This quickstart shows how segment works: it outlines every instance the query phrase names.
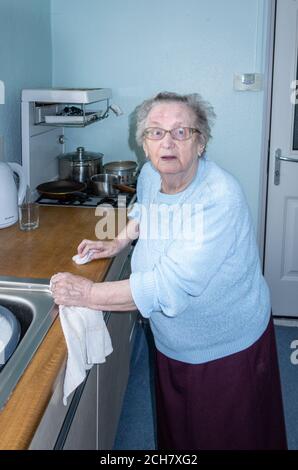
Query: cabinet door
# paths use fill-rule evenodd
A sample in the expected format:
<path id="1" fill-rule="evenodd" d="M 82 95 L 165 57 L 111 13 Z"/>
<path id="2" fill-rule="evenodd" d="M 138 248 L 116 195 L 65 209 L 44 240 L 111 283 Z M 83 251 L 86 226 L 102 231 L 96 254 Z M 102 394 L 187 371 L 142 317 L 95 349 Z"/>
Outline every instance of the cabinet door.
<path id="1" fill-rule="evenodd" d="M 89 374 L 82 394 L 71 425 L 63 448 L 67 450 L 97 450 L 97 367 L 94 365 Z"/>
<path id="2" fill-rule="evenodd" d="M 113 353 L 107 357 L 107 362 L 98 366 L 98 427 L 99 449 L 103 449 L 107 450 L 113 448 L 116 433 L 122 407 L 123 399 L 127 384 L 129 372 L 130 352 L 130 346 L 129 342 L 131 327 L 131 312 L 115 312 L 110 315 L 108 323 L 108 328 L 111 336 L 113 347 Z"/>
<path id="3" fill-rule="evenodd" d="M 137 316 L 137 312 L 114 312 L 110 314 L 107 326 L 110 333 L 113 347 L 113 353 L 107 358 L 107 362 L 98 366 L 98 449 L 113 449 L 115 437 L 122 408 L 123 400 L 127 385 L 129 373 L 130 360 L 132 349 L 132 345 L 134 337 L 133 332 Z M 131 253 L 131 249 L 125 263 L 119 274 L 119 279 L 128 279 L 131 271 L 130 265 Z"/>

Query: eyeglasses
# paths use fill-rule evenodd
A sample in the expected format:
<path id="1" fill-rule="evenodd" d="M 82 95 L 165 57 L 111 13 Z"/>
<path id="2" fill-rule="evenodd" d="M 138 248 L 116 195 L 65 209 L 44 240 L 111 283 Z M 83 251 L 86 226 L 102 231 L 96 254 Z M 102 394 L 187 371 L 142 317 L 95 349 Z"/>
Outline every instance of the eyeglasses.
<path id="1" fill-rule="evenodd" d="M 155 127 L 150 127 L 144 130 L 144 137 L 150 140 L 161 140 L 165 137 L 166 133 L 170 133 L 172 139 L 179 141 L 184 141 L 190 139 L 194 133 L 199 133 L 201 132 L 197 129 L 189 127 L 178 127 L 170 130 L 166 130 L 161 128 Z"/>

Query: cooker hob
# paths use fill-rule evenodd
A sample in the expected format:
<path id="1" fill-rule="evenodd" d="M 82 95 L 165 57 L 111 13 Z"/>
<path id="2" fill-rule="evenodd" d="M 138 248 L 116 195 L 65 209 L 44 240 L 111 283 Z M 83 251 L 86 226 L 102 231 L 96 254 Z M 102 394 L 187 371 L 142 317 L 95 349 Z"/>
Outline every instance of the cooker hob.
<path id="1" fill-rule="evenodd" d="M 103 206 L 117 208 L 129 207 L 135 202 L 136 198 L 136 194 L 124 193 L 119 192 L 116 196 L 103 197 L 99 196 L 95 196 L 91 194 L 87 194 L 88 198 L 83 198 L 78 195 L 64 199 L 52 199 L 41 196 L 36 200 L 40 205 L 51 206 L 76 207 L 95 208 L 98 206 Z"/>

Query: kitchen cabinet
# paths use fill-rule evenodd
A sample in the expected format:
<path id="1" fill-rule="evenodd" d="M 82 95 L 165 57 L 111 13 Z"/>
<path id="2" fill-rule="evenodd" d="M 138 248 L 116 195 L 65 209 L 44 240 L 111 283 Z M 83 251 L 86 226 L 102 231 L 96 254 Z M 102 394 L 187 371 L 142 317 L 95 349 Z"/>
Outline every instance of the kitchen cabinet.
<path id="1" fill-rule="evenodd" d="M 82 127 L 107 117 L 110 107 L 109 101 L 112 96 L 112 89 L 104 88 L 83 89 L 65 88 L 62 89 L 53 88 L 49 89 L 26 89 L 22 90 L 22 103 L 32 103 L 33 107 L 30 108 L 33 115 L 33 121 L 34 125 Z M 87 108 L 91 109 L 93 105 L 103 101 L 107 103 L 105 110 L 97 111 L 87 111 Z"/>
<path id="2" fill-rule="evenodd" d="M 109 450 L 113 447 L 129 375 L 129 368 L 134 337 L 134 328 L 138 312 L 115 312 L 107 315 L 107 325 L 113 345 L 113 353 L 106 358 L 106 363 L 93 366 L 83 384 L 69 397 L 67 407 L 62 406 L 63 381 L 64 373 L 60 375 L 55 391 L 30 446 L 31 450 L 59 449 L 74 450 Z"/>
<path id="3" fill-rule="evenodd" d="M 107 357 L 105 363 L 97 365 L 97 386 L 95 380 L 94 366 L 91 377 L 88 377 L 86 387 L 83 393 L 66 441 L 64 448 L 69 449 L 85 449 L 89 448 L 104 450 L 109 450 L 113 448 L 115 438 L 129 375 L 129 369 L 133 339 L 133 332 L 137 316 L 137 312 L 106 312 L 106 323 L 111 337 L 113 348 L 112 354 Z M 118 279 L 126 279 L 130 276 L 131 252 L 130 251 L 118 275 Z M 93 423 L 97 419 L 97 441 L 95 445 L 96 428 Z M 95 447 L 85 447 L 91 444 Z M 90 425 L 87 417 L 90 416 Z M 97 389 L 97 401 L 95 395 Z"/>
<path id="4" fill-rule="evenodd" d="M 0 275 L 5 276 L 17 276 L 23 278 L 49 279 L 56 272 L 69 272 L 86 277 L 96 282 L 119 280 L 119 275 L 125 276 L 128 271 L 130 246 L 113 259 L 103 259 L 81 266 L 74 263 L 71 259 L 83 237 L 89 239 L 94 238 L 94 230 L 99 220 L 93 209 L 86 208 L 82 209 L 74 207 L 40 206 L 40 227 L 32 232 L 21 232 L 17 223 L 0 231 L 1 250 L 0 255 Z M 64 375 L 67 351 L 65 342 L 59 319 L 56 318 L 36 351 L 5 406 L 0 413 L 0 450 L 54 449 L 58 440 L 62 449 L 64 444 L 59 437 L 71 407 L 74 396 L 70 397 L 66 407 L 62 403 Z M 68 430 L 74 420 L 73 414 L 68 426 Z M 116 365 L 113 374 L 118 374 Z M 109 313 L 104 315 L 107 322 Z M 53 311 L 58 314 L 56 306 Z M 83 426 L 78 426 L 84 431 Z M 130 321 L 132 317 L 128 314 Z"/>
<path id="5" fill-rule="evenodd" d="M 137 312 L 114 312 L 108 316 L 107 326 L 110 334 L 113 346 L 113 353 L 106 358 L 106 362 L 93 367 L 86 378 L 85 383 L 81 385 L 74 395 L 71 405 L 55 445 L 55 449 L 74 450 L 109 450 L 113 447 L 129 375 L 129 369 L 131 350 L 131 343 L 133 339 L 133 330 Z"/>
<path id="6" fill-rule="evenodd" d="M 114 347 L 113 353 L 107 358 L 107 362 L 99 366 L 98 371 L 98 448 L 108 450 L 113 448 L 124 397 L 129 375 L 129 368 L 131 352 L 131 347 L 133 340 L 133 330 L 136 318 L 136 312 L 116 312 L 111 314 L 108 325 Z"/>
<path id="7" fill-rule="evenodd" d="M 40 184 L 46 181 L 58 179 L 58 165 L 57 156 L 65 152 L 65 140 L 64 129 L 68 127 L 85 127 L 108 117 L 110 109 L 116 114 L 115 105 L 110 105 L 112 90 L 107 88 L 89 89 L 22 89 L 21 117 L 22 137 L 22 164 L 24 169 L 26 181 L 32 191 Z"/>
<path id="8" fill-rule="evenodd" d="M 112 449 L 114 442 L 128 380 L 130 361 L 134 336 L 134 328 L 137 316 L 137 311 L 131 312 L 105 312 L 105 320 L 112 340 L 113 352 L 106 359 L 105 363 L 96 365 L 90 370 L 86 379 L 69 398 L 67 407 L 62 406 L 62 396 L 64 373 L 62 369 L 58 378 L 54 392 L 38 428 L 31 442 L 30 449 L 75 449 L 79 450 L 88 449 Z M 131 247 L 127 247 L 121 254 L 116 257 L 106 277 L 107 281 L 119 279 L 128 279 L 130 272 Z"/>
<path id="9" fill-rule="evenodd" d="M 89 373 L 80 396 L 73 420 L 69 429 L 63 448 L 65 450 L 88 450 L 97 449 L 97 366 L 93 366 Z"/>

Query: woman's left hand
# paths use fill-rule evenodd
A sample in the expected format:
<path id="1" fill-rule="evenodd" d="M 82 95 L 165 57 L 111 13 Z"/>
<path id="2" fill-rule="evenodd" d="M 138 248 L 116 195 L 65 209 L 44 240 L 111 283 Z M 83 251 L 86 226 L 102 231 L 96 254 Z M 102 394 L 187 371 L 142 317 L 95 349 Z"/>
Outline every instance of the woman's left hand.
<path id="1" fill-rule="evenodd" d="M 81 276 L 74 275 L 69 273 L 59 273 L 52 276 L 51 281 L 51 286 L 52 294 L 56 304 L 60 305 L 89 307 L 88 306 L 92 303 L 91 298 L 91 291 L 93 282 Z"/>

